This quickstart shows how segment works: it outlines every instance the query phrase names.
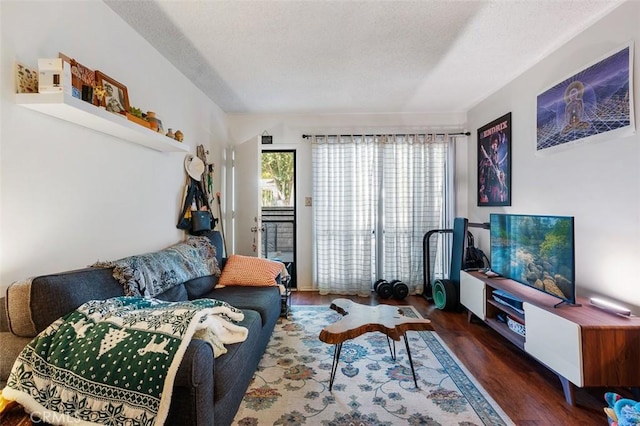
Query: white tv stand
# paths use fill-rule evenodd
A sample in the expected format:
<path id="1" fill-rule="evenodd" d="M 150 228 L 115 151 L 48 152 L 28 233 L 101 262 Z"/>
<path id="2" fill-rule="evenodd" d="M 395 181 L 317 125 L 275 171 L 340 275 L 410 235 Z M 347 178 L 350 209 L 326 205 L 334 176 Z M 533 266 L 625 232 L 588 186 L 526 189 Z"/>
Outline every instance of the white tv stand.
<path id="1" fill-rule="evenodd" d="M 469 323 L 474 315 L 511 342 L 557 374 L 562 384 L 566 401 L 575 406 L 574 387 L 605 387 L 609 386 L 640 387 L 640 319 L 636 317 L 623 317 L 605 312 L 591 305 L 586 300 L 576 300 L 581 306 L 561 305 L 555 308 L 559 299 L 506 278 L 489 278 L 480 272 L 461 272 L 460 287 L 460 301 L 468 310 Z M 492 299 L 492 292 L 496 289 L 503 290 L 523 301 L 524 315 Z M 499 313 L 506 313 L 525 323 L 526 337 L 520 336 L 496 318 Z"/>

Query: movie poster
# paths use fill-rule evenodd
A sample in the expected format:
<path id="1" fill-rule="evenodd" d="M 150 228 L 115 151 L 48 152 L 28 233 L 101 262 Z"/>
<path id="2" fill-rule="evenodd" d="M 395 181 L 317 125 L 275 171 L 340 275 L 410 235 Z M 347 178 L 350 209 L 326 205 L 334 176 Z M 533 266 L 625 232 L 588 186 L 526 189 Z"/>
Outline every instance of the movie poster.
<path id="1" fill-rule="evenodd" d="M 509 113 L 478 129 L 478 206 L 511 206 L 511 200 L 511 113 Z"/>

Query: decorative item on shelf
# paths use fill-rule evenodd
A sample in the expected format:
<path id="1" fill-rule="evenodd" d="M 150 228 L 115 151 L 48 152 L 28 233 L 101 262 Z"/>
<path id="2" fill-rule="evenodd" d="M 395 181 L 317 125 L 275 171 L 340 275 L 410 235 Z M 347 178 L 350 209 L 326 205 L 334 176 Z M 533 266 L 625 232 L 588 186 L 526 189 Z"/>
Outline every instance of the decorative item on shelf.
<path id="1" fill-rule="evenodd" d="M 148 121 L 150 125 L 150 129 L 157 132 L 158 130 L 158 120 L 156 116 L 156 113 L 152 111 L 147 111 L 147 121 Z"/>
<path id="2" fill-rule="evenodd" d="M 92 91 L 95 96 L 97 100 L 96 105 L 102 108 L 105 108 L 102 106 L 104 95 L 105 97 L 106 91 L 103 86 L 97 85 L 95 86 L 94 86 Z"/>
<path id="3" fill-rule="evenodd" d="M 175 135 L 172 130 L 172 128 L 169 128 L 167 134 L 166 132 L 166 136 L 170 138 L 175 139 Z"/>
<path id="4" fill-rule="evenodd" d="M 38 59 L 38 71 L 39 75 L 38 82 L 38 93 L 59 93 L 63 91 L 62 78 L 62 74 L 63 70 L 62 61 L 60 58 L 52 58 Z"/>
<path id="5" fill-rule="evenodd" d="M 157 122 L 158 126 L 158 127 L 157 131 L 162 134 L 164 134 L 164 130 L 163 125 L 161 120 L 156 117 Z"/>
<path id="6" fill-rule="evenodd" d="M 96 83 L 104 87 L 105 91 L 106 91 L 100 106 L 104 106 L 107 111 L 118 114 L 125 115 L 130 108 L 127 89 L 124 85 L 109 77 L 100 71 L 95 71 L 96 79 Z"/>
<path id="7" fill-rule="evenodd" d="M 179 142 L 183 142 L 183 135 L 182 131 L 178 130 L 175 133 L 174 138 Z"/>
<path id="8" fill-rule="evenodd" d="M 15 66 L 16 76 L 16 93 L 38 93 L 38 72 L 31 69 L 22 63 L 16 62 Z"/>
<path id="9" fill-rule="evenodd" d="M 72 92 L 71 90 L 72 96 L 81 99 L 86 102 L 93 103 L 93 95 L 92 91 L 94 86 L 96 85 L 95 76 L 95 71 L 86 67 L 79 63 L 74 59 L 67 56 L 62 53 L 59 53 L 59 58 L 61 58 L 63 62 L 70 64 Z"/>
<path id="10" fill-rule="evenodd" d="M 138 118 L 143 119 L 143 114 L 141 109 L 133 106 L 131 106 L 129 110 L 130 114 Z"/>
<path id="11" fill-rule="evenodd" d="M 150 128 L 150 124 L 143 116 L 141 109 L 131 106 L 129 111 L 128 111 L 126 115 L 128 120 L 147 128 Z"/>
<path id="12" fill-rule="evenodd" d="M 81 99 L 86 102 L 94 104 L 93 103 L 93 99 L 94 95 L 93 90 L 94 86 L 83 85 L 82 88 Z"/>
<path id="13" fill-rule="evenodd" d="M 523 337 L 527 336 L 526 335 L 526 329 L 525 325 L 520 322 L 515 318 L 510 315 L 507 315 L 506 319 L 507 321 L 507 325 L 509 329 Z"/>

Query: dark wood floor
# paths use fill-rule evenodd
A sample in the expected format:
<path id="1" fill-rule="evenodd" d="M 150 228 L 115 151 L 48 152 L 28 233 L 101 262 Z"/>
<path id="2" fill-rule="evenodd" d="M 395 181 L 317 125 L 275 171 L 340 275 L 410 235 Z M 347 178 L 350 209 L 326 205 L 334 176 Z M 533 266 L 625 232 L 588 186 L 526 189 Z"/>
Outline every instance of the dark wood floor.
<path id="1" fill-rule="evenodd" d="M 632 398 L 629 389 L 579 388 L 575 391 L 576 406 L 573 407 L 566 403 L 560 381 L 554 374 L 477 319 L 468 324 L 466 312 L 444 312 L 439 310 L 420 296 L 410 296 L 403 300 L 382 300 L 374 295 L 367 298 L 352 296 L 320 295 L 316 292 L 305 292 L 299 291 L 292 294 L 292 305 L 327 305 L 335 298 L 344 297 L 363 304 L 375 305 L 381 303 L 400 305 L 412 304 L 425 318 L 431 319 L 437 333 L 483 387 L 517 425 L 606 425 L 607 421 L 603 409 L 605 405 L 603 395 L 605 391 L 611 390 Z"/>

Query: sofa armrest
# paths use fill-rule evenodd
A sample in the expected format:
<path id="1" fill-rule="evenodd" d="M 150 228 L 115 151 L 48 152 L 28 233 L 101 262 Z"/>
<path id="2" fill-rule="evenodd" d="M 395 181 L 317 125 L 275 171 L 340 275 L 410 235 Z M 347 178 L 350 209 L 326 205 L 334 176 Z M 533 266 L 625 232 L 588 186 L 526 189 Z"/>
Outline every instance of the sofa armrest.
<path id="1" fill-rule="evenodd" d="M 203 340 L 193 339 L 187 348 L 177 372 L 175 379 L 170 410 L 166 424 L 214 425 L 214 357 L 212 347 Z"/>
<path id="2" fill-rule="evenodd" d="M 0 384 L 2 389 L 7 380 L 13 365 L 18 356 L 23 349 L 33 338 L 27 337 L 20 337 L 15 335 L 10 332 L 0 332 Z"/>
<path id="3" fill-rule="evenodd" d="M 0 298 L 0 332 L 7 332 L 9 331 L 8 318 L 6 304 L 6 299 L 7 298 L 4 297 Z"/>

